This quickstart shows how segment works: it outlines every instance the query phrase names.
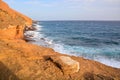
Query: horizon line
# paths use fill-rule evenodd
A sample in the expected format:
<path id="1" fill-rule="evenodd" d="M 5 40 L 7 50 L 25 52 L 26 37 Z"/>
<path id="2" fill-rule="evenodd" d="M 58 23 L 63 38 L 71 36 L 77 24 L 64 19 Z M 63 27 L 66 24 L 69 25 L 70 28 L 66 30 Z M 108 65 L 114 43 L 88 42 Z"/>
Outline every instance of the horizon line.
<path id="1" fill-rule="evenodd" d="M 33 21 L 120 21 L 120 20 L 34 20 L 33 18 Z"/>

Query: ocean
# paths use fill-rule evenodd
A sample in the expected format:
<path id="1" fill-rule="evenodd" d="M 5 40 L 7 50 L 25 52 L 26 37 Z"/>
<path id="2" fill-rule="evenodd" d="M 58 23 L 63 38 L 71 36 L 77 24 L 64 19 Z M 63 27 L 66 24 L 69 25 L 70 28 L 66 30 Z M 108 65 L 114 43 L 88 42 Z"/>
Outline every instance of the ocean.
<path id="1" fill-rule="evenodd" d="M 87 59 L 95 60 L 112 67 L 120 68 L 120 21 L 40 21 L 36 24 L 33 25 L 38 29 L 34 31 L 28 31 L 24 34 L 27 35 L 31 35 L 30 38 L 34 41 L 31 41 L 31 43 L 47 47 L 52 48 L 57 52 L 61 53 L 66 54 L 83 57 Z"/>

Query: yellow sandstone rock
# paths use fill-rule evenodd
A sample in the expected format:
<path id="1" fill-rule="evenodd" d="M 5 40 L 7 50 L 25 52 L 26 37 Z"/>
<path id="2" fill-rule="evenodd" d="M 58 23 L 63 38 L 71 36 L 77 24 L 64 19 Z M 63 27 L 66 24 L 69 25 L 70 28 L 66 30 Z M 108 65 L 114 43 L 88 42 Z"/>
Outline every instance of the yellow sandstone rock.
<path id="1" fill-rule="evenodd" d="M 6 3 L 1 0 L 0 1 L 0 38 L 5 39 L 23 39 L 24 37 L 23 33 L 24 35 L 24 29 L 27 27 L 31 27 L 32 23 L 32 19 L 31 19 L 28 17 L 10 8 Z"/>
<path id="2" fill-rule="evenodd" d="M 62 69 L 65 74 L 71 74 L 79 71 L 80 67 L 79 62 L 74 60 L 71 58 L 67 56 L 60 56 L 59 58 L 61 59 L 59 60 L 63 62 L 58 64 L 60 64 Z"/>

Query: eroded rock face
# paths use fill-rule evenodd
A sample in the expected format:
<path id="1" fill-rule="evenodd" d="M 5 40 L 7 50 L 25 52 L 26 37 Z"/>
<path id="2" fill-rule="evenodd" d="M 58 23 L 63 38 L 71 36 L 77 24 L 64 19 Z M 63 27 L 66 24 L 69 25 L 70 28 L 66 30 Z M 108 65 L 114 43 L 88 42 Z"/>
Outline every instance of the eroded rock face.
<path id="1" fill-rule="evenodd" d="M 29 27 L 32 25 L 32 20 L 29 18 L 14 10 L 9 7 L 6 3 L 1 0 L 0 1 L 0 35 L 1 33 L 0 38 L 13 39 L 23 39 L 24 35 L 23 36 L 24 30 L 24 29 L 26 26 Z"/>
<path id="2" fill-rule="evenodd" d="M 8 38 L 6 39 L 24 39 L 24 34 L 23 30 L 24 32 L 24 27 L 22 26 L 18 26 L 20 25 L 14 26 L 10 25 L 6 28 L 2 29 L 0 29 L 0 38 L 4 39 Z"/>

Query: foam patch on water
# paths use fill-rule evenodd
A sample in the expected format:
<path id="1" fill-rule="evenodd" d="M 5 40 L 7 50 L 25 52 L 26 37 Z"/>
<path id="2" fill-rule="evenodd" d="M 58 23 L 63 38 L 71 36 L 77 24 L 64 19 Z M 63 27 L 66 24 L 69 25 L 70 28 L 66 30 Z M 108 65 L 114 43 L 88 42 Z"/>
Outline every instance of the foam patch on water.
<path id="1" fill-rule="evenodd" d="M 53 44 L 52 48 L 57 52 L 65 54 L 69 54 L 69 51 L 65 49 L 63 44 Z"/>
<path id="2" fill-rule="evenodd" d="M 35 24 L 34 27 L 38 30 L 32 31 L 27 31 L 25 32 L 25 36 L 28 36 L 30 39 L 37 40 L 40 38 L 44 37 L 43 36 L 40 32 L 42 30 L 42 26 Z"/>
<path id="3" fill-rule="evenodd" d="M 117 61 L 116 57 L 110 58 L 104 54 L 100 54 L 102 51 L 99 49 L 92 48 L 94 49 L 90 48 L 86 47 L 87 48 L 83 47 L 79 48 L 81 47 L 73 47 L 67 46 L 66 48 L 66 45 L 62 44 L 54 44 L 54 47 L 51 47 L 57 52 L 58 52 L 71 55 L 85 57 L 83 58 L 94 60 L 102 63 L 112 67 L 120 68 L 120 59 L 118 60 Z M 112 49 L 111 50 L 112 52 Z M 114 49 L 113 50 L 114 52 Z"/>
<path id="4" fill-rule="evenodd" d="M 94 60 L 102 63 L 112 67 L 120 68 L 120 61 L 119 61 L 112 59 L 107 58 L 103 56 L 98 56 L 94 58 Z"/>

